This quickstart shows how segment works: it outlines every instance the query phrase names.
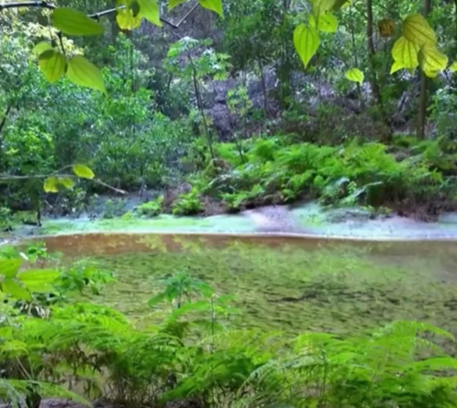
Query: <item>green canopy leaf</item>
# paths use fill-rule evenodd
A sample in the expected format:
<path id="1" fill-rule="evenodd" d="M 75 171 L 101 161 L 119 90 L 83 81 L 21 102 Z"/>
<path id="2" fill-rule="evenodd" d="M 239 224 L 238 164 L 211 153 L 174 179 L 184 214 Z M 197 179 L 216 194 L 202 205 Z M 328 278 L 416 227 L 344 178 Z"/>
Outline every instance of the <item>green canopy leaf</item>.
<path id="1" fill-rule="evenodd" d="M 60 178 L 59 180 L 59 184 L 65 188 L 67 189 L 71 189 L 74 187 L 75 183 L 75 182 L 72 178 L 66 177 L 64 178 Z"/>
<path id="2" fill-rule="evenodd" d="M 158 26 L 162 26 L 162 23 L 160 19 L 160 11 L 159 6 L 156 0 L 138 0 L 139 8 L 140 6 L 139 12 L 139 16 L 146 19 L 152 23 Z"/>
<path id="3" fill-rule="evenodd" d="M 416 69 L 419 64 L 418 61 L 418 54 L 420 47 L 416 44 L 410 41 L 405 37 L 401 36 L 395 43 L 392 49 L 392 56 L 395 61 L 391 69 L 391 73 L 404 68 L 412 71 Z"/>
<path id="4" fill-rule="evenodd" d="M 223 5 L 222 0 L 199 0 L 199 4 L 203 7 L 207 9 L 215 12 L 221 16 L 223 16 Z"/>
<path id="5" fill-rule="evenodd" d="M 314 15 L 310 15 L 309 22 L 312 27 L 316 28 L 316 21 L 318 24 L 317 30 L 322 32 L 333 33 L 337 31 L 338 27 L 338 20 L 333 14 L 327 13 L 319 16 L 320 17 L 315 17 Z"/>
<path id="6" fill-rule="evenodd" d="M 0 275 L 2 275 L 7 278 L 11 278 L 15 276 L 19 270 L 20 267 L 22 263 L 22 261 L 19 257 L 18 259 L 0 259 Z"/>
<path id="7" fill-rule="evenodd" d="M 95 176 L 92 170 L 88 167 L 84 165 L 83 165 L 78 164 L 73 166 L 73 171 L 75 175 L 81 178 L 88 179 L 93 179 Z"/>
<path id="8" fill-rule="evenodd" d="M 127 9 L 119 9 L 117 13 L 116 20 L 120 28 L 124 30 L 132 30 L 139 27 L 141 24 L 141 16 L 139 15 L 134 15 L 134 10 L 133 10 L 129 8 Z"/>
<path id="9" fill-rule="evenodd" d="M 402 28 L 403 36 L 408 40 L 420 46 L 427 45 L 436 45 L 437 41 L 436 34 L 427 21 L 423 15 L 419 14 L 414 14 L 407 16 L 403 22 Z"/>
<path id="10" fill-rule="evenodd" d="M 69 8 L 56 8 L 51 15 L 51 20 L 54 27 L 63 32 L 64 34 L 78 36 L 84 36 L 99 35 L 103 34 L 104 30 L 103 26 L 88 16 L 84 13 L 80 11 Z"/>
<path id="11" fill-rule="evenodd" d="M 72 58 L 68 61 L 67 78 L 72 82 L 78 85 L 86 87 L 106 93 L 106 90 L 101 72 L 98 68 L 84 57 L 81 54 Z"/>
<path id="12" fill-rule="evenodd" d="M 50 83 L 54 83 L 61 79 L 65 75 L 66 61 L 65 56 L 61 53 L 53 49 L 49 49 L 40 54 L 39 59 L 39 66 L 41 70 L 46 78 Z"/>
<path id="13" fill-rule="evenodd" d="M 309 62 L 316 52 L 319 46 L 320 42 L 319 36 L 316 28 L 308 26 L 304 24 L 299 24 L 301 25 L 297 26 L 294 32 L 294 38 L 293 38 L 295 47 L 306 69 Z"/>
<path id="14" fill-rule="evenodd" d="M 352 69 L 347 70 L 345 75 L 348 80 L 362 84 L 364 80 L 364 75 L 362 71 L 356 68 L 352 68 Z"/>
<path id="15" fill-rule="evenodd" d="M 1 287 L 3 292 L 9 295 L 18 300 L 24 300 L 29 301 L 32 299 L 31 295 L 26 289 L 19 285 L 16 281 L 11 279 L 7 279 L 1 283 Z"/>
<path id="16" fill-rule="evenodd" d="M 48 193 L 58 193 L 59 191 L 58 187 L 59 181 L 56 177 L 49 177 L 45 180 L 43 188 L 45 192 Z"/>

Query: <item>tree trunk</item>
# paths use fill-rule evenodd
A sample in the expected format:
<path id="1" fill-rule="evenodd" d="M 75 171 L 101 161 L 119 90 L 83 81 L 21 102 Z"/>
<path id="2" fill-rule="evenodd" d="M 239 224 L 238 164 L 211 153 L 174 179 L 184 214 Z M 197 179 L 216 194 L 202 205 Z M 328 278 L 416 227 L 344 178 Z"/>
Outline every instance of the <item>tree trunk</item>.
<path id="1" fill-rule="evenodd" d="M 424 72 L 420 68 L 419 72 L 420 78 L 420 85 L 419 108 L 418 115 L 417 134 L 418 139 L 425 139 L 425 131 L 427 115 L 428 93 L 428 81 L 426 76 Z M 424 16 L 427 17 L 431 10 L 431 0 L 425 0 L 424 7 Z"/>
<path id="2" fill-rule="evenodd" d="M 380 112 L 381 117 L 384 123 L 388 124 L 387 120 L 380 88 L 378 79 L 376 63 L 375 59 L 376 55 L 376 52 L 374 44 L 373 21 L 373 9 L 372 0 L 366 0 L 367 26 L 367 45 L 368 49 L 369 69 L 369 79 L 371 88 Z M 391 135 L 388 135 L 386 142 L 390 140 Z"/>

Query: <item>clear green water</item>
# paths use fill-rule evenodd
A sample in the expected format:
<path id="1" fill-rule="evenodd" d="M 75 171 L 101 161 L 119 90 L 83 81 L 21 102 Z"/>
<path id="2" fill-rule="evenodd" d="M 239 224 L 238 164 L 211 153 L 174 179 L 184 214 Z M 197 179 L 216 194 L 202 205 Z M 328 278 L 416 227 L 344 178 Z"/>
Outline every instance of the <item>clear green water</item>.
<path id="1" fill-rule="evenodd" d="M 289 332 L 300 332 L 308 330 L 354 333 L 398 319 L 428 321 L 457 334 L 457 244 L 431 247 L 425 244 L 402 247 L 395 243 L 387 244 L 356 245 L 340 244 L 325 245 L 275 241 L 274 246 L 269 242 L 246 242 L 235 237 L 214 244 L 210 239 L 150 236 L 136 240 L 143 246 L 134 253 L 124 245 L 122 252 L 112 243 L 105 244 L 104 251 L 110 253 L 94 256 L 97 262 L 113 271 L 118 281 L 108 286 L 96 301 L 112 306 L 129 315 L 140 324 L 152 323 L 160 320 L 164 310 L 147 308 L 147 300 L 164 288 L 161 279 L 177 272 L 186 272 L 207 282 L 220 294 L 234 294 L 234 304 L 243 312 L 230 317 L 230 325 L 237 327 L 256 327 L 268 330 L 280 329 Z M 131 241 L 136 239 L 127 237 Z"/>

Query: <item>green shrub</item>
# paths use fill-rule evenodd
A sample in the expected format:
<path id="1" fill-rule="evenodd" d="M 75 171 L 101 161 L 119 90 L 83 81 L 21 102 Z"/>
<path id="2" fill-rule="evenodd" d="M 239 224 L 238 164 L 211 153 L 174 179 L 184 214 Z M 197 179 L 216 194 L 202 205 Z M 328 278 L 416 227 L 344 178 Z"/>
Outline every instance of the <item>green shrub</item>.
<path id="1" fill-rule="evenodd" d="M 154 217 L 160 215 L 163 211 L 163 206 L 164 198 L 163 196 L 159 196 L 156 200 L 150 201 L 140 205 L 135 210 L 139 215 L 149 217 Z"/>
<path id="2" fill-rule="evenodd" d="M 172 213 L 175 215 L 195 215 L 201 213 L 204 209 L 203 203 L 202 203 L 199 191 L 194 188 L 190 193 L 183 194 L 179 195 L 173 203 L 172 208 Z"/>

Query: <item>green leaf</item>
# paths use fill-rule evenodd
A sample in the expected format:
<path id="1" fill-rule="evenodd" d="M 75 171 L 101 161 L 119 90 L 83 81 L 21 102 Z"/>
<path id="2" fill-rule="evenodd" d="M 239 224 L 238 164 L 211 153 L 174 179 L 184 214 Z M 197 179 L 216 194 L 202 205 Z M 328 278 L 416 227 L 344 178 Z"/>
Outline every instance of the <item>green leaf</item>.
<path id="1" fill-rule="evenodd" d="M 199 0 L 199 4 L 204 8 L 208 9 L 215 12 L 221 16 L 223 16 L 223 5 L 222 0 Z"/>
<path id="2" fill-rule="evenodd" d="M 65 73 L 66 61 L 65 56 L 61 53 L 53 49 L 49 49 L 40 54 L 39 59 L 39 66 L 41 70 L 46 78 L 50 83 L 55 83 L 63 77 Z"/>
<path id="3" fill-rule="evenodd" d="M 59 181 L 56 177 L 50 177 L 45 180 L 43 188 L 46 193 L 58 193 L 59 191 L 58 187 Z"/>
<path id="4" fill-rule="evenodd" d="M 348 80 L 362 84 L 364 80 L 364 76 L 363 72 L 356 68 L 352 68 L 352 69 L 347 70 L 345 75 Z"/>
<path id="5" fill-rule="evenodd" d="M 152 23 L 158 26 L 162 26 L 162 23 L 160 19 L 160 11 L 159 6 L 156 0 L 138 0 L 139 8 L 140 6 L 139 16 L 146 19 Z"/>
<path id="6" fill-rule="evenodd" d="M 1 285 L 2 289 L 3 292 L 11 296 L 16 299 L 30 301 L 31 299 L 31 295 L 27 290 L 22 287 L 15 281 L 11 279 L 6 279 L 8 280 L 3 281 Z"/>
<path id="7" fill-rule="evenodd" d="M 59 180 L 59 184 L 63 186 L 63 187 L 67 189 L 71 189 L 74 187 L 75 183 L 75 181 L 71 178 L 68 177 L 64 178 L 60 178 Z"/>
<path id="8" fill-rule="evenodd" d="M 54 27 L 63 32 L 64 34 L 78 36 L 84 36 L 99 35 L 103 34 L 104 30 L 103 26 L 88 16 L 84 13 L 80 11 L 69 8 L 56 8 L 51 15 L 51 20 Z"/>
<path id="9" fill-rule="evenodd" d="M 50 43 L 46 42 L 43 41 L 35 45 L 35 46 L 33 49 L 33 53 L 38 56 L 39 56 L 45 52 L 46 51 L 52 50 L 54 49 L 52 45 Z"/>
<path id="10" fill-rule="evenodd" d="M 7 278 L 11 278 L 15 276 L 19 270 L 20 267 L 22 263 L 22 261 L 19 257 L 18 259 L 0 259 L 0 275 L 2 275 Z"/>
<path id="11" fill-rule="evenodd" d="M 168 3 L 168 8 L 171 10 L 176 7 L 183 3 L 190 1 L 188 0 L 169 0 Z"/>
<path id="12" fill-rule="evenodd" d="M 126 30 L 132 30 L 139 27 L 141 24 L 141 16 L 139 15 L 134 16 L 134 14 L 133 10 L 129 9 L 119 9 L 117 13 L 116 19 L 118 24 L 121 29 Z"/>
<path id="13" fill-rule="evenodd" d="M 311 0 L 313 12 L 314 16 L 319 17 L 331 10 L 335 7 L 336 0 Z"/>
<path id="14" fill-rule="evenodd" d="M 81 178 L 88 179 L 93 179 L 95 176 L 92 170 L 88 167 L 84 165 L 83 165 L 78 164 L 73 166 L 73 171 L 75 175 Z"/>
<path id="15" fill-rule="evenodd" d="M 338 21 L 336 17 L 332 14 L 328 13 L 322 15 L 317 18 L 318 24 L 318 31 L 330 33 L 333 33 L 337 31 L 338 27 Z M 311 26 L 315 28 L 316 26 L 316 17 L 312 15 L 310 15 L 309 21 Z"/>
<path id="16" fill-rule="evenodd" d="M 33 292 L 46 292 L 50 290 L 50 286 L 60 277 L 60 272 L 55 270 L 49 269 L 41 269 L 37 270 L 29 270 L 18 273 L 18 278 L 25 286 L 29 290 Z"/>
<path id="17" fill-rule="evenodd" d="M 308 26 L 304 24 L 299 24 L 301 25 L 297 26 L 294 32 L 294 45 L 306 69 L 309 62 L 316 52 L 318 48 L 320 43 L 319 36 L 317 30 L 313 27 Z"/>
<path id="18" fill-rule="evenodd" d="M 70 59 L 68 62 L 67 78 L 72 82 L 78 85 L 86 87 L 106 93 L 106 89 L 104 83 L 102 75 L 99 69 L 84 57 L 81 54 Z"/>
<path id="19" fill-rule="evenodd" d="M 397 71 L 397 70 L 405 68 L 405 69 L 412 70 L 416 69 L 419 64 L 418 61 L 418 54 L 420 47 L 416 44 L 410 41 L 403 36 L 402 35 L 395 43 L 392 49 L 392 56 L 395 61 L 391 69 L 391 74 Z"/>
<path id="20" fill-rule="evenodd" d="M 420 46 L 427 45 L 436 45 L 437 41 L 436 34 L 427 21 L 421 14 L 413 14 L 408 16 L 407 16 L 403 22 L 402 28 L 403 36 L 408 40 Z"/>
<path id="21" fill-rule="evenodd" d="M 452 64 L 448 67 L 449 71 L 453 73 L 457 71 L 457 62 L 452 62 L 454 63 L 450 63 Z"/>
<path id="22" fill-rule="evenodd" d="M 437 49 L 435 45 L 424 45 L 421 50 L 422 57 L 421 62 L 421 67 L 427 76 L 431 78 L 435 78 L 439 72 L 445 70 L 447 66 L 448 62 L 448 57 Z"/>

